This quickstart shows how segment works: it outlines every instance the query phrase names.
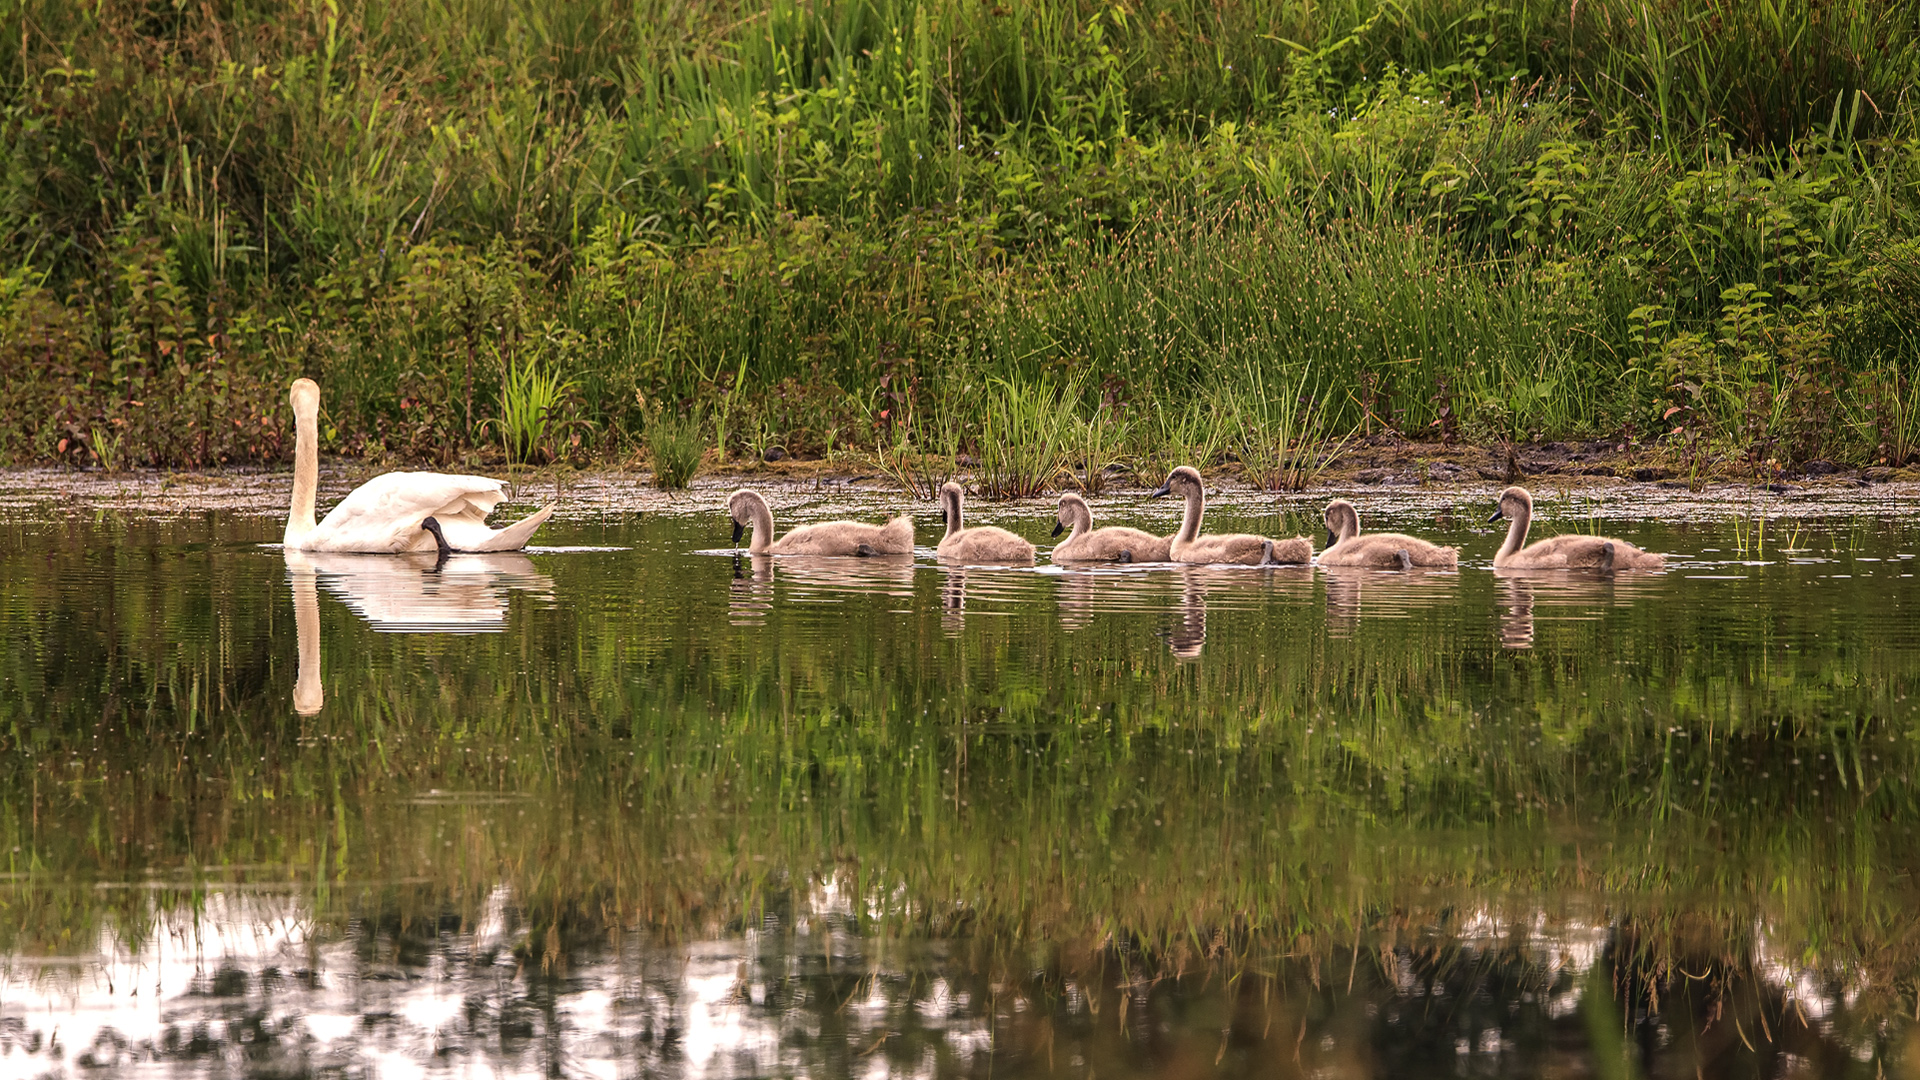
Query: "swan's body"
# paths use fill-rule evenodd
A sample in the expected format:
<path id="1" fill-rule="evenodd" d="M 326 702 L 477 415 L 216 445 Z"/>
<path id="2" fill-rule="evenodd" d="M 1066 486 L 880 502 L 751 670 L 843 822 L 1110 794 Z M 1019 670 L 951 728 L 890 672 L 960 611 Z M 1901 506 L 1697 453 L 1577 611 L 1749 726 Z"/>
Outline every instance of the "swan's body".
<path id="1" fill-rule="evenodd" d="M 283 546 L 289 549 L 316 552 L 396 553 L 414 550 L 435 550 L 438 541 L 421 524 L 429 516 L 437 519 L 448 546 L 460 552 L 492 552 L 520 550 L 554 510 L 551 506 L 498 531 L 485 523 L 489 513 L 506 498 L 503 482 L 486 477 L 418 472 L 384 473 L 353 490 L 316 525 L 314 519 L 318 479 L 317 418 L 320 388 L 310 379 L 295 380 L 290 395 L 296 422 L 294 486 Z"/>
<path id="2" fill-rule="evenodd" d="M 1032 564 L 1036 550 L 1032 543 L 1004 529 L 988 526 L 965 528 L 963 524 L 962 490 L 959 484 L 950 481 L 939 489 L 946 521 L 946 532 L 935 551 L 942 561 L 979 564 Z"/>
<path id="3" fill-rule="evenodd" d="M 1186 502 L 1181 528 L 1170 540 L 1169 560 L 1177 563 L 1260 565 L 1303 564 L 1311 562 L 1313 555 L 1311 541 L 1304 537 L 1279 540 L 1248 534 L 1200 534 L 1204 505 L 1203 481 L 1198 471 L 1186 465 L 1173 470 L 1164 484 L 1153 492 L 1150 497 L 1180 494 Z"/>
<path id="4" fill-rule="evenodd" d="M 733 541 L 737 543 L 745 529 L 752 528 L 753 536 L 748 551 L 754 555 L 814 555 L 821 556 L 912 555 L 914 542 L 914 532 L 911 519 L 903 515 L 881 525 L 847 521 L 837 521 L 798 526 L 774 541 L 772 515 L 763 497 L 755 491 L 743 489 L 733 493 L 728 500 L 729 513 L 734 525 Z"/>
<path id="5" fill-rule="evenodd" d="M 1489 520 L 1497 522 L 1503 517 L 1512 519 L 1507 536 L 1493 559 L 1495 568 L 1526 569 L 1589 569 L 1605 571 L 1621 569 L 1661 569 L 1664 565 L 1664 556 L 1647 552 L 1623 540 L 1580 534 L 1563 534 L 1524 546 L 1530 525 L 1532 502 L 1531 494 L 1522 487 L 1509 487 L 1501 495 L 1498 509 Z"/>
<path id="6" fill-rule="evenodd" d="M 1061 495 L 1054 536 L 1058 536 L 1063 530 L 1071 530 L 1067 538 L 1052 549 L 1051 560 L 1055 563 L 1076 562 L 1169 562 L 1171 537 L 1160 537 L 1138 529 L 1114 526 L 1093 529 L 1090 507 L 1080 495 L 1068 493 Z"/>
<path id="7" fill-rule="evenodd" d="M 1357 510 L 1347 500 L 1336 500 L 1327 507 L 1325 517 L 1328 533 L 1328 546 L 1321 552 L 1318 560 L 1321 565 L 1397 569 L 1416 567 L 1455 568 L 1458 562 L 1457 548 L 1439 546 L 1409 535 L 1394 533 L 1362 534 Z"/>

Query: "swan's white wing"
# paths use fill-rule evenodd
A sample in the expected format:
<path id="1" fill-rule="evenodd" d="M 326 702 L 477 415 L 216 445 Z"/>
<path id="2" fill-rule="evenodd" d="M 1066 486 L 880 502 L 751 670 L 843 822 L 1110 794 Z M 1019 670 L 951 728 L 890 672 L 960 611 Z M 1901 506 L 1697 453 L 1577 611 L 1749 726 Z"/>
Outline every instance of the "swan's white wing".
<path id="1" fill-rule="evenodd" d="M 398 472 L 380 475 L 357 488 L 332 509 L 318 526 L 298 542 L 298 547 L 313 551 L 356 552 L 395 552 L 433 547 L 432 537 L 421 528 L 421 520 L 432 515 L 446 524 L 457 522 L 479 524 L 505 496 L 503 482 L 487 477 L 420 472 Z"/>
<path id="2" fill-rule="evenodd" d="M 438 518 L 450 547 L 463 552 L 496 552 L 517 551 L 525 547 L 535 530 L 551 516 L 555 507 L 549 506 L 512 525 L 496 530 L 485 524 L 483 519 L 471 517 Z"/>

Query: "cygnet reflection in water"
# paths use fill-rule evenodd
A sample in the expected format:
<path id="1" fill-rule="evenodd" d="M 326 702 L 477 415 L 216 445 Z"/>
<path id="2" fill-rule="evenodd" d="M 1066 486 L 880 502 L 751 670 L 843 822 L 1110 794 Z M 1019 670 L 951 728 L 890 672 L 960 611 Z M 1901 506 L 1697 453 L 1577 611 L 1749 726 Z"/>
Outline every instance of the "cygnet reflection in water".
<path id="1" fill-rule="evenodd" d="M 456 554 L 442 559 L 432 552 L 378 555 L 285 551 L 288 570 L 316 572 L 320 584 L 380 632 L 484 633 L 504 630 L 510 593 L 521 590 L 547 602 L 554 599 L 553 580 L 538 570 L 530 559 L 520 553 Z"/>
<path id="2" fill-rule="evenodd" d="M 1150 614 L 1164 611 L 1167 605 L 1168 575 L 1155 570 L 1108 568 L 1078 568 L 1044 575 L 1056 583 L 1056 599 L 1062 630 L 1073 631 L 1087 626 L 1096 615 L 1117 613 Z"/>
<path id="3" fill-rule="evenodd" d="M 1418 569 L 1386 571 L 1355 567 L 1322 567 L 1326 590 L 1327 629 L 1330 636 L 1340 638 L 1351 636 L 1363 616 L 1378 618 L 1407 618 L 1419 611 L 1456 603 L 1460 575 L 1453 571 Z"/>
<path id="4" fill-rule="evenodd" d="M 734 555 L 733 560 L 733 578 L 729 586 L 729 623 L 738 626 L 764 625 L 773 605 L 774 558 L 769 555 Z"/>
<path id="5" fill-rule="evenodd" d="M 806 556 L 734 555 L 729 605 L 731 621 L 736 625 L 763 625 L 774 604 L 777 583 L 785 601 L 796 604 L 834 604 L 852 597 L 879 595 L 911 599 L 915 563 L 912 556 Z"/>
<path id="6" fill-rule="evenodd" d="M 798 602 L 838 602 L 850 594 L 912 598 L 915 561 L 911 554 L 903 555 L 835 556 L 788 556 L 780 558 L 774 572 L 787 586 L 785 593 L 788 599 Z"/>
<path id="7" fill-rule="evenodd" d="M 1174 656 L 1183 660 L 1197 659 L 1202 653 L 1206 639 L 1207 591 L 1205 583 L 1197 577 L 1190 575 L 1184 583 L 1175 619 L 1168 629 L 1167 638 L 1169 649 Z"/>
<path id="8" fill-rule="evenodd" d="M 1314 576 L 1311 566 L 1274 567 L 1262 574 L 1249 574 L 1244 571 L 1216 565 L 1189 565 L 1180 567 L 1176 572 L 1180 585 L 1176 618 L 1167 633 L 1169 647 L 1175 656 L 1185 659 L 1199 658 L 1205 641 L 1208 609 L 1253 611 L 1269 605 L 1276 597 L 1310 603 L 1314 594 Z"/>
<path id="9" fill-rule="evenodd" d="M 968 571 L 962 568 L 954 567 L 947 570 L 941 586 L 942 616 L 943 629 L 949 635 L 957 635 L 964 628 Z"/>
<path id="10" fill-rule="evenodd" d="M 1635 575 L 1619 575 L 1606 571 L 1578 571 L 1495 568 L 1500 641 L 1506 648 L 1529 649 L 1535 642 L 1536 609 L 1554 609 L 1553 619 L 1564 621 L 1589 621 L 1601 618 L 1600 608 L 1626 606 L 1638 597 L 1655 591 L 1657 579 Z"/>

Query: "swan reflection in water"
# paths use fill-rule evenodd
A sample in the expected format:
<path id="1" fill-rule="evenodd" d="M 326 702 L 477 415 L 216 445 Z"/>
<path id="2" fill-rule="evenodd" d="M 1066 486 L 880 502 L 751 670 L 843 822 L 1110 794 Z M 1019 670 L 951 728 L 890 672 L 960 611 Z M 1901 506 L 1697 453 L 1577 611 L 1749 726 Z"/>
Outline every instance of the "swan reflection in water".
<path id="1" fill-rule="evenodd" d="M 747 554 L 733 557 L 733 579 L 730 585 L 729 614 L 732 625 L 763 625 L 774 604 L 775 580 L 784 583 L 786 600 L 795 603 L 836 603 L 850 596 L 886 596 L 912 598 L 914 566 L 913 556 L 779 556 Z"/>
<path id="2" fill-rule="evenodd" d="M 1181 589 L 1176 616 L 1166 632 L 1169 649 L 1174 656 L 1183 660 L 1198 659 L 1204 648 L 1209 605 L 1224 609 L 1256 610 L 1275 597 L 1304 601 L 1312 596 L 1313 570 L 1310 565 L 1249 568 L 1230 568 L 1222 566 L 1194 565 L 1178 569 Z"/>
<path id="3" fill-rule="evenodd" d="M 516 589 L 551 602 L 554 582 L 520 553 L 456 554 L 443 559 L 433 552 L 386 555 L 321 553 L 286 550 L 284 554 L 294 606 L 299 659 L 294 696 L 296 713 L 314 716 L 325 703 L 321 672 L 319 594 L 322 586 L 378 631 L 408 633 L 488 633 L 505 629 L 509 595 Z"/>
<path id="4" fill-rule="evenodd" d="M 1351 638 L 1363 616 L 1379 618 L 1407 618 L 1422 610 L 1454 602 L 1460 576 L 1452 570 L 1430 570 L 1417 567 L 1409 570 L 1384 570 L 1355 567 L 1321 567 L 1326 583 L 1326 625 L 1329 638 Z"/>
<path id="5" fill-rule="evenodd" d="M 1535 641 L 1536 609 L 1557 609 L 1551 617 L 1563 621 L 1588 621 L 1600 619 L 1600 608 L 1627 606 L 1638 596 L 1649 591 L 1658 578 L 1635 571 L 1613 572 L 1495 568 L 1500 640 L 1504 648 L 1531 649 Z"/>
<path id="6" fill-rule="evenodd" d="M 1176 619 L 1169 628 L 1167 638 L 1169 649 L 1175 657 L 1184 660 L 1197 659 L 1203 650 L 1206 636 L 1206 584 L 1194 574 L 1188 574 L 1183 584 L 1180 602 Z"/>
<path id="7" fill-rule="evenodd" d="M 950 636 L 959 634 L 964 627 L 967 583 L 967 570 L 961 567 L 947 567 L 941 589 L 943 631 Z"/>
<path id="8" fill-rule="evenodd" d="M 773 557 L 769 555 L 750 555 L 734 555 L 733 560 L 733 577 L 729 587 L 729 623 L 736 626 L 753 626 L 764 625 L 773 605 Z"/>

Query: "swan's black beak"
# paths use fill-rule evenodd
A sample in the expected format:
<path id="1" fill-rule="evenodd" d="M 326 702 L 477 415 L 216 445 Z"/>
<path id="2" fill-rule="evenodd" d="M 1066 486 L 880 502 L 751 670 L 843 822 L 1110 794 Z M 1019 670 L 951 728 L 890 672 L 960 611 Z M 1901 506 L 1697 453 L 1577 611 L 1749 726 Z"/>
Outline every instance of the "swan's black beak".
<path id="1" fill-rule="evenodd" d="M 1329 529 L 1327 534 L 1326 547 L 1330 548 L 1337 545 L 1339 539 L 1333 531 Z"/>
<path id="2" fill-rule="evenodd" d="M 1063 524 L 1057 522 L 1051 532 L 1051 536 L 1056 538 L 1061 535 L 1065 528 Z"/>
<path id="3" fill-rule="evenodd" d="M 1496 510 L 1494 514 L 1488 519 L 1489 523 L 1497 522 L 1501 520 L 1506 516 L 1503 510 Z"/>
<path id="4" fill-rule="evenodd" d="M 1156 498 L 1165 496 L 1169 494 L 1171 489 L 1169 484 L 1163 484 L 1149 494 L 1148 498 Z"/>
<path id="5" fill-rule="evenodd" d="M 732 532 L 732 543 L 737 545 L 741 539 L 744 532 L 744 527 L 742 523 L 734 520 Z"/>

